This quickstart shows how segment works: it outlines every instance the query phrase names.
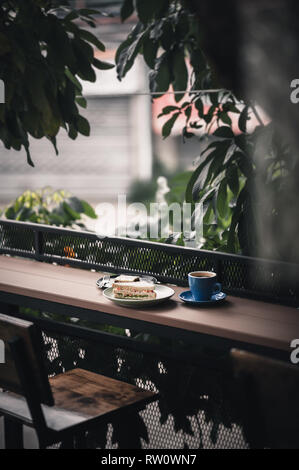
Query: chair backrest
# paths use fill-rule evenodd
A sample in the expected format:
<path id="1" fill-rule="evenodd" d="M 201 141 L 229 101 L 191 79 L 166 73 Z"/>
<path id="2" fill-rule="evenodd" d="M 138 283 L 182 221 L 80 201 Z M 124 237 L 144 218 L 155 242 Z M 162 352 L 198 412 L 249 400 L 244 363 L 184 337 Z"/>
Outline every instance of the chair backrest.
<path id="1" fill-rule="evenodd" d="M 45 404 L 49 406 L 53 406 L 54 402 L 46 370 L 43 359 L 43 345 L 41 333 L 37 326 L 30 322 L 0 314 L 0 340 L 4 342 L 5 356 L 4 364 L 0 364 L 0 388 L 22 395 L 26 396 L 26 389 L 34 392 L 35 397 L 39 403 Z M 18 357 L 14 351 L 14 344 L 18 343 L 20 347 Z M 19 357 L 22 352 L 23 350 L 23 357 Z"/>
<path id="2" fill-rule="evenodd" d="M 238 399 L 241 413 L 244 419 L 245 434 L 253 447 L 264 447 L 290 449 L 299 447 L 299 367 L 280 361 L 239 350 L 232 350 L 231 355 L 235 377 L 239 385 L 238 389 L 239 395 Z"/>

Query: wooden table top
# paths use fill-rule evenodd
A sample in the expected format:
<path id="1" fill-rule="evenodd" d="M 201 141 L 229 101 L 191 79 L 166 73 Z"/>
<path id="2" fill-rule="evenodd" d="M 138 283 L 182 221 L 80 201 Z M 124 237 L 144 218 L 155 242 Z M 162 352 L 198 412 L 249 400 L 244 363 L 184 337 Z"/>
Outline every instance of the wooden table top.
<path id="1" fill-rule="evenodd" d="M 203 308 L 186 305 L 178 298 L 178 294 L 187 288 L 172 286 L 175 291 L 175 295 L 172 300 L 151 308 L 130 309 L 118 306 L 104 297 L 102 291 L 97 288 L 95 284 L 101 274 L 69 267 L 57 266 L 26 259 L 14 258 L 1 255 L 0 260 L 0 291 L 73 306 L 158 324 L 216 336 L 236 341 L 245 342 L 261 346 L 290 351 L 290 344 L 293 339 L 299 338 L 299 310 L 295 308 L 230 296 L 222 306 Z"/>

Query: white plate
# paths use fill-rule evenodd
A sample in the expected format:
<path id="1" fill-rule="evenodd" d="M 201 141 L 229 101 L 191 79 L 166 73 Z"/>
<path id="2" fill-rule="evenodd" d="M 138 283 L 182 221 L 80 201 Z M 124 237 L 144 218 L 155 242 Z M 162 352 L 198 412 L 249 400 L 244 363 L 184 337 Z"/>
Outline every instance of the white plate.
<path id="1" fill-rule="evenodd" d="M 174 290 L 166 286 L 160 285 L 155 285 L 155 291 L 157 295 L 155 299 L 144 300 L 124 299 L 115 298 L 113 292 L 113 288 L 108 288 L 103 291 L 104 296 L 108 299 L 112 301 L 121 306 L 128 307 L 139 308 L 137 307 L 152 306 L 158 304 L 167 300 L 171 298 L 174 294 Z"/>

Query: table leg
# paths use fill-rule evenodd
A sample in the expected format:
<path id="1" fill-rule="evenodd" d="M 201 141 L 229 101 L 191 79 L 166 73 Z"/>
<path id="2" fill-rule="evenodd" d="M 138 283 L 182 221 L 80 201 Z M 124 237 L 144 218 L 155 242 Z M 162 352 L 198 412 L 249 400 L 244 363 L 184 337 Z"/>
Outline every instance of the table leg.
<path id="1" fill-rule="evenodd" d="M 5 448 L 8 449 L 22 449 L 24 448 L 23 439 L 23 428 L 22 424 L 5 417 L 4 420 L 4 426 L 5 444 Z"/>

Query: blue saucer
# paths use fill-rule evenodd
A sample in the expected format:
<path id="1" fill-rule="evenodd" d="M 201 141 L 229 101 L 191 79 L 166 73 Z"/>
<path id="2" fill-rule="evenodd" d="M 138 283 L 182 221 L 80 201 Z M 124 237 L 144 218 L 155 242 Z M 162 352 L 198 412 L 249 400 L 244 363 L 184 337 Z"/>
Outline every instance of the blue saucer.
<path id="1" fill-rule="evenodd" d="M 225 293 L 221 292 L 216 294 L 212 296 L 210 300 L 198 301 L 195 300 L 192 295 L 191 291 L 183 291 L 179 296 L 180 299 L 187 303 L 191 305 L 203 306 L 208 305 L 219 303 L 226 299 L 227 295 Z"/>

